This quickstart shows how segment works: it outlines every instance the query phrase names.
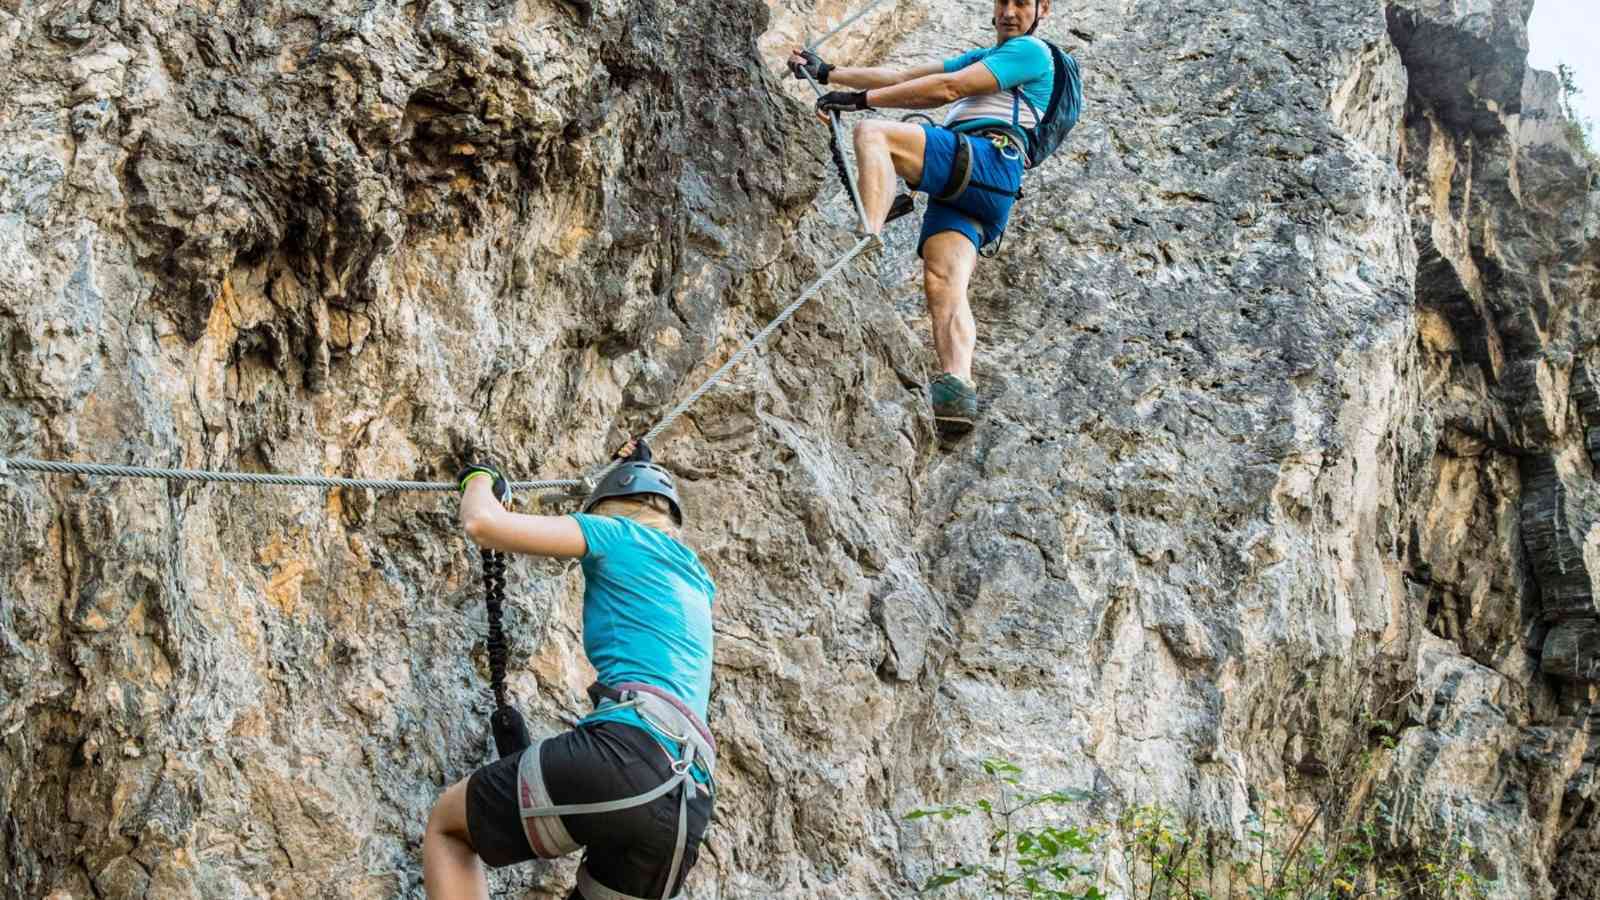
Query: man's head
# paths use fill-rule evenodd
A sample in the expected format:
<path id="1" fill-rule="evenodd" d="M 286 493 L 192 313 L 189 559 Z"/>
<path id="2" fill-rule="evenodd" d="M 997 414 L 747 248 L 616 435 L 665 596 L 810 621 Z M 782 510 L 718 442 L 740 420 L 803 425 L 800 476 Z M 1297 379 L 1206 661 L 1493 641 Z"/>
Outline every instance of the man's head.
<path id="1" fill-rule="evenodd" d="M 1039 22 L 1050 12 L 1051 0 L 994 0 L 994 10 L 993 23 L 995 28 L 997 43 L 1001 43 L 1014 37 L 1033 33 Z"/>

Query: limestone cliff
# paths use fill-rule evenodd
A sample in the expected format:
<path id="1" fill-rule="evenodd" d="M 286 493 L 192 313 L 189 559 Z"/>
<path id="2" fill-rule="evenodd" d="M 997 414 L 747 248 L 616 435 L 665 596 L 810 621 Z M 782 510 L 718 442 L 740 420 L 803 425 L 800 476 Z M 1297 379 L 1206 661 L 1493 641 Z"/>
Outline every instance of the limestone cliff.
<path id="1" fill-rule="evenodd" d="M 1235 833 L 1252 813 L 1302 804 L 1324 776 L 1318 748 L 1364 734 L 1349 710 L 1393 698 L 1394 748 L 1370 786 L 1396 810 L 1385 848 L 1398 855 L 1465 833 L 1504 897 L 1600 897 L 1596 702 L 1600 697 L 1600 191 L 1558 118 L 1554 79 L 1525 67 L 1528 0 L 1216 0 L 1059 3 L 1045 32 L 1078 54 L 1090 103 L 1068 146 L 1036 173 L 999 259 L 981 265 L 974 291 L 985 420 L 970 440 L 941 451 L 923 404 L 931 354 L 905 222 L 656 446 L 686 481 L 690 537 L 720 585 L 712 723 L 722 746 L 717 822 L 688 889 L 692 897 L 903 897 L 947 859 L 950 836 L 900 819 L 908 808 L 965 793 L 976 758 L 1005 754 L 1041 781 L 1096 791 L 1095 815 L 1154 800 Z M 595 463 L 619 433 L 651 423 L 853 241 L 804 87 L 775 77 L 784 46 L 853 10 L 853 3 L 274 0 L 0 0 L 0 455 L 442 480 L 467 450 L 491 451 L 522 477 L 563 477 Z M 444 497 L 200 486 L 10 474 L 0 486 L 0 897 L 420 897 L 418 842 L 440 789 L 489 759 L 482 605 L 473 557 Z M 522 560 L 511 567 L 512 689 L 537 729 L 584 708 L 576 571 Z M 896 0 L 830 45 L 830 57 L 857 62 L 934 57 L 986 40 L 983 4 Z M 504 896 L 561 897 L 572 861 L 497 874 Z"/>

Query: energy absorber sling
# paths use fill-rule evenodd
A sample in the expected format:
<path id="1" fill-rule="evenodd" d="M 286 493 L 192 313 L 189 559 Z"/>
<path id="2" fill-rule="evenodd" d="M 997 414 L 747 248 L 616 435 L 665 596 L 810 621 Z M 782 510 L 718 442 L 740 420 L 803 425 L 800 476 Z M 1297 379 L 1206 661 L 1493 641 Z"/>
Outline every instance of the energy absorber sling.
<path id="1" fill-rule="evenodd" d="M 543 741 L 535 742 L 520 759 L 518 775 L 520 814 L 531 846 L 541 857 L 552 858 L 579 849 L 562 822 L 560 816 L 608 813 L 648 804 L 677 790 L 680 794 L 675 849 L 661 900 L 670 898 L 684 859 L 689 826 L 688 805 L 692 791 L 710 791 L 695 780 L 691 771 L 698 762 L 708 775 L 715 771 L 715 744 L 708 729 L 688 706 L 670 693 L 652 685 L 628 682 L 612 686 L 596 683 L 589 688 L 589 696 L 596 706 L 609 700 L 609 709 L 634 709 L 645 721 L 680 746 L 679 757 L 671 763 L 671 776 L 655 788 L 636 796 L 592 803 L 554 805 L 544 781 L 539 757 Z M 578 887 L 585 900 L 654 900 L 628 896 L 598 883 L 584 866 L 579 866 Z"/>

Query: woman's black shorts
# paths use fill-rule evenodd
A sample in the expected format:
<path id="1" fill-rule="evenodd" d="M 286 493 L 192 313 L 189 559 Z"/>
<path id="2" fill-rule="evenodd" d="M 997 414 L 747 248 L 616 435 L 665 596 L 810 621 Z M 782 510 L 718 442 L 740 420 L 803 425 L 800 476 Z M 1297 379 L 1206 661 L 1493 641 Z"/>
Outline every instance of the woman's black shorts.
<path id="1" fill-rule="evenodd" d="M 580 725 L 563 735 L 535 744 L 546 789 L 554 805 L 597 802 L 639 795 L 657 787 L 673 775 L 667 751 L 643 729 L 615 721 Z M 559 817 L 573 841 L 585 848 L 585 867 L 599 884 L 635 897 L 660 897 L 665 892 L 677 835 L 681 791 L 675 790 L 645 805 L 608 813 Z M 523 750 L 480 769 L 470 777 L 467 790 L 467 824 L 475 851 L 488 866 L 500 867 L 537 858 L 522 825 L 518 792 L 518 768 Z M 712 797 L 691 787 L 685 852 L 674 894 L 693 865 L 712 810 Z"/>

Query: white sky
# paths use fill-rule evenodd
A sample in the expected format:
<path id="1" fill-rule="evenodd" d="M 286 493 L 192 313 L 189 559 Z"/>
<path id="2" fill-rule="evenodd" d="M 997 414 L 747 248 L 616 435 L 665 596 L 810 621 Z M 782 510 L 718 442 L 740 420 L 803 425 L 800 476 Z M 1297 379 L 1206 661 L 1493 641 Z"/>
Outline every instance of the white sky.
<path id="1" fill-rule="evenodd" d="M 1530 64 L 1537 68 L 1553 72 L 1561 61 L 1574 69 L 1578 85 L 1583 91 L 1573 100 L 1578 112 L 1592 121 L 1600 138 L 1600 5 L 1594 0 L 1536 0 L 1529 24 Z"/>

